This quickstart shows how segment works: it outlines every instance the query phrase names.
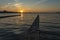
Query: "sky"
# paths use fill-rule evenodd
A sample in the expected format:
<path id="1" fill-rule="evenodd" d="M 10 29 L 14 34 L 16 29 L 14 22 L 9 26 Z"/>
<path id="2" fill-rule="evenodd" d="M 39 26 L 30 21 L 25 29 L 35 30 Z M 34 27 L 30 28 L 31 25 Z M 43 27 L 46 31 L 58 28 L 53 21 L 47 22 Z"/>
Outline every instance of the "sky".
<path id="1" fill-rule="evenodd" d="M 20 10 L 24 10 L 26 12 L 58 12 L 59 11 L 60 13 L 60 0 L 0 0 L 0 11 L 4 10 L 11 11 L 15 11 L 19 12 Z"/>

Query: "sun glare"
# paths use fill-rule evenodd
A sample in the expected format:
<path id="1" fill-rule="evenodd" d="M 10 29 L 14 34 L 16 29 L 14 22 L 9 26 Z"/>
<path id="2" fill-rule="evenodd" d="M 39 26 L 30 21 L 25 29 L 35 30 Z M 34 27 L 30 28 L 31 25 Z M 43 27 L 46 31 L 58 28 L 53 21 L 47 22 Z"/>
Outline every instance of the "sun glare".
<path id="1" fill-rule="evenodd" d="M 21 14 L 23 11 L 24 10 L 20 10 Z"/>

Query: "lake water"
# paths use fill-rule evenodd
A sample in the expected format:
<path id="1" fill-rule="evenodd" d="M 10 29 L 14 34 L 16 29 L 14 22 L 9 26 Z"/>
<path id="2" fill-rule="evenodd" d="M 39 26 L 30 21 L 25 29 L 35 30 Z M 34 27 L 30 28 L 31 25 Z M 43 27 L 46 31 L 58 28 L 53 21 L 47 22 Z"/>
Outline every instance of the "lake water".
<path id="1" fill-rule="evenodd" d="M 23 32 L 19 30 L 23 30 L 23 31 L 29 28 L 32 23 L 38 14 L 40 18 L 38 19 L 40 19 L 39 22 L 40 20 L 39 24 L 40 22 L 39 26 L 41 31 L 47 31 L 56 33 L 56 35 L 52 34 L 54 35 L 50 34 L 47 34 L 41 33 L 40 37 L 41 35 L 41 38 L 45 39 L 43 38 L 47 38 L 50 39 L 48 38 L 52 39 L 50 38 L 54 39 L 58 39 L 56 40 L 60 39 L 60 14 L 56 13 L 21 13 L 23 14 L 17 13 L 7 13 L 9 14 L 5 13 L 6 14 L 0 13 L 0 16 L 15 15 L 22 15 L 20 16 L 12 17 L 4 18 L 0 18 L 0 28 L 3 29 L 8 30 L 5 28 L 21 28 L 19 29 L 8 29 L 15 33 L 19 33 Z"/>

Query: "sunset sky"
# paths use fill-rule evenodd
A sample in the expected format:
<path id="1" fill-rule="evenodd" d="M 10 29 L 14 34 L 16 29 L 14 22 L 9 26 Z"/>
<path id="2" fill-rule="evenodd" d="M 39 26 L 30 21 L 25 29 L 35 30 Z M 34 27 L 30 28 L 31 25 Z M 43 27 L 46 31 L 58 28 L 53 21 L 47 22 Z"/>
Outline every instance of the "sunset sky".
<path id="1" fill-rule="evenodd" d="M 60 11 L 60 0 L 0 0 L 0 11 L 4 10 L 11 11 L 17 11 L 24 10 L 26 12 L 53 12 Z"/>

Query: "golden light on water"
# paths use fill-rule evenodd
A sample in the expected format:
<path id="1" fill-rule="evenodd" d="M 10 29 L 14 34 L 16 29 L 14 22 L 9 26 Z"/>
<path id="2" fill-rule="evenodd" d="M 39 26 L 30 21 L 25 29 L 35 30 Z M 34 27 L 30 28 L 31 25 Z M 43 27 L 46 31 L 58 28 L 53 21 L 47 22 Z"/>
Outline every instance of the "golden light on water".
<path id="1" fill-rule="evenodd" d="M 20 9 L 21 17 L 23 17 L 23 12 L 25 11 L 21 10 Z"/>

